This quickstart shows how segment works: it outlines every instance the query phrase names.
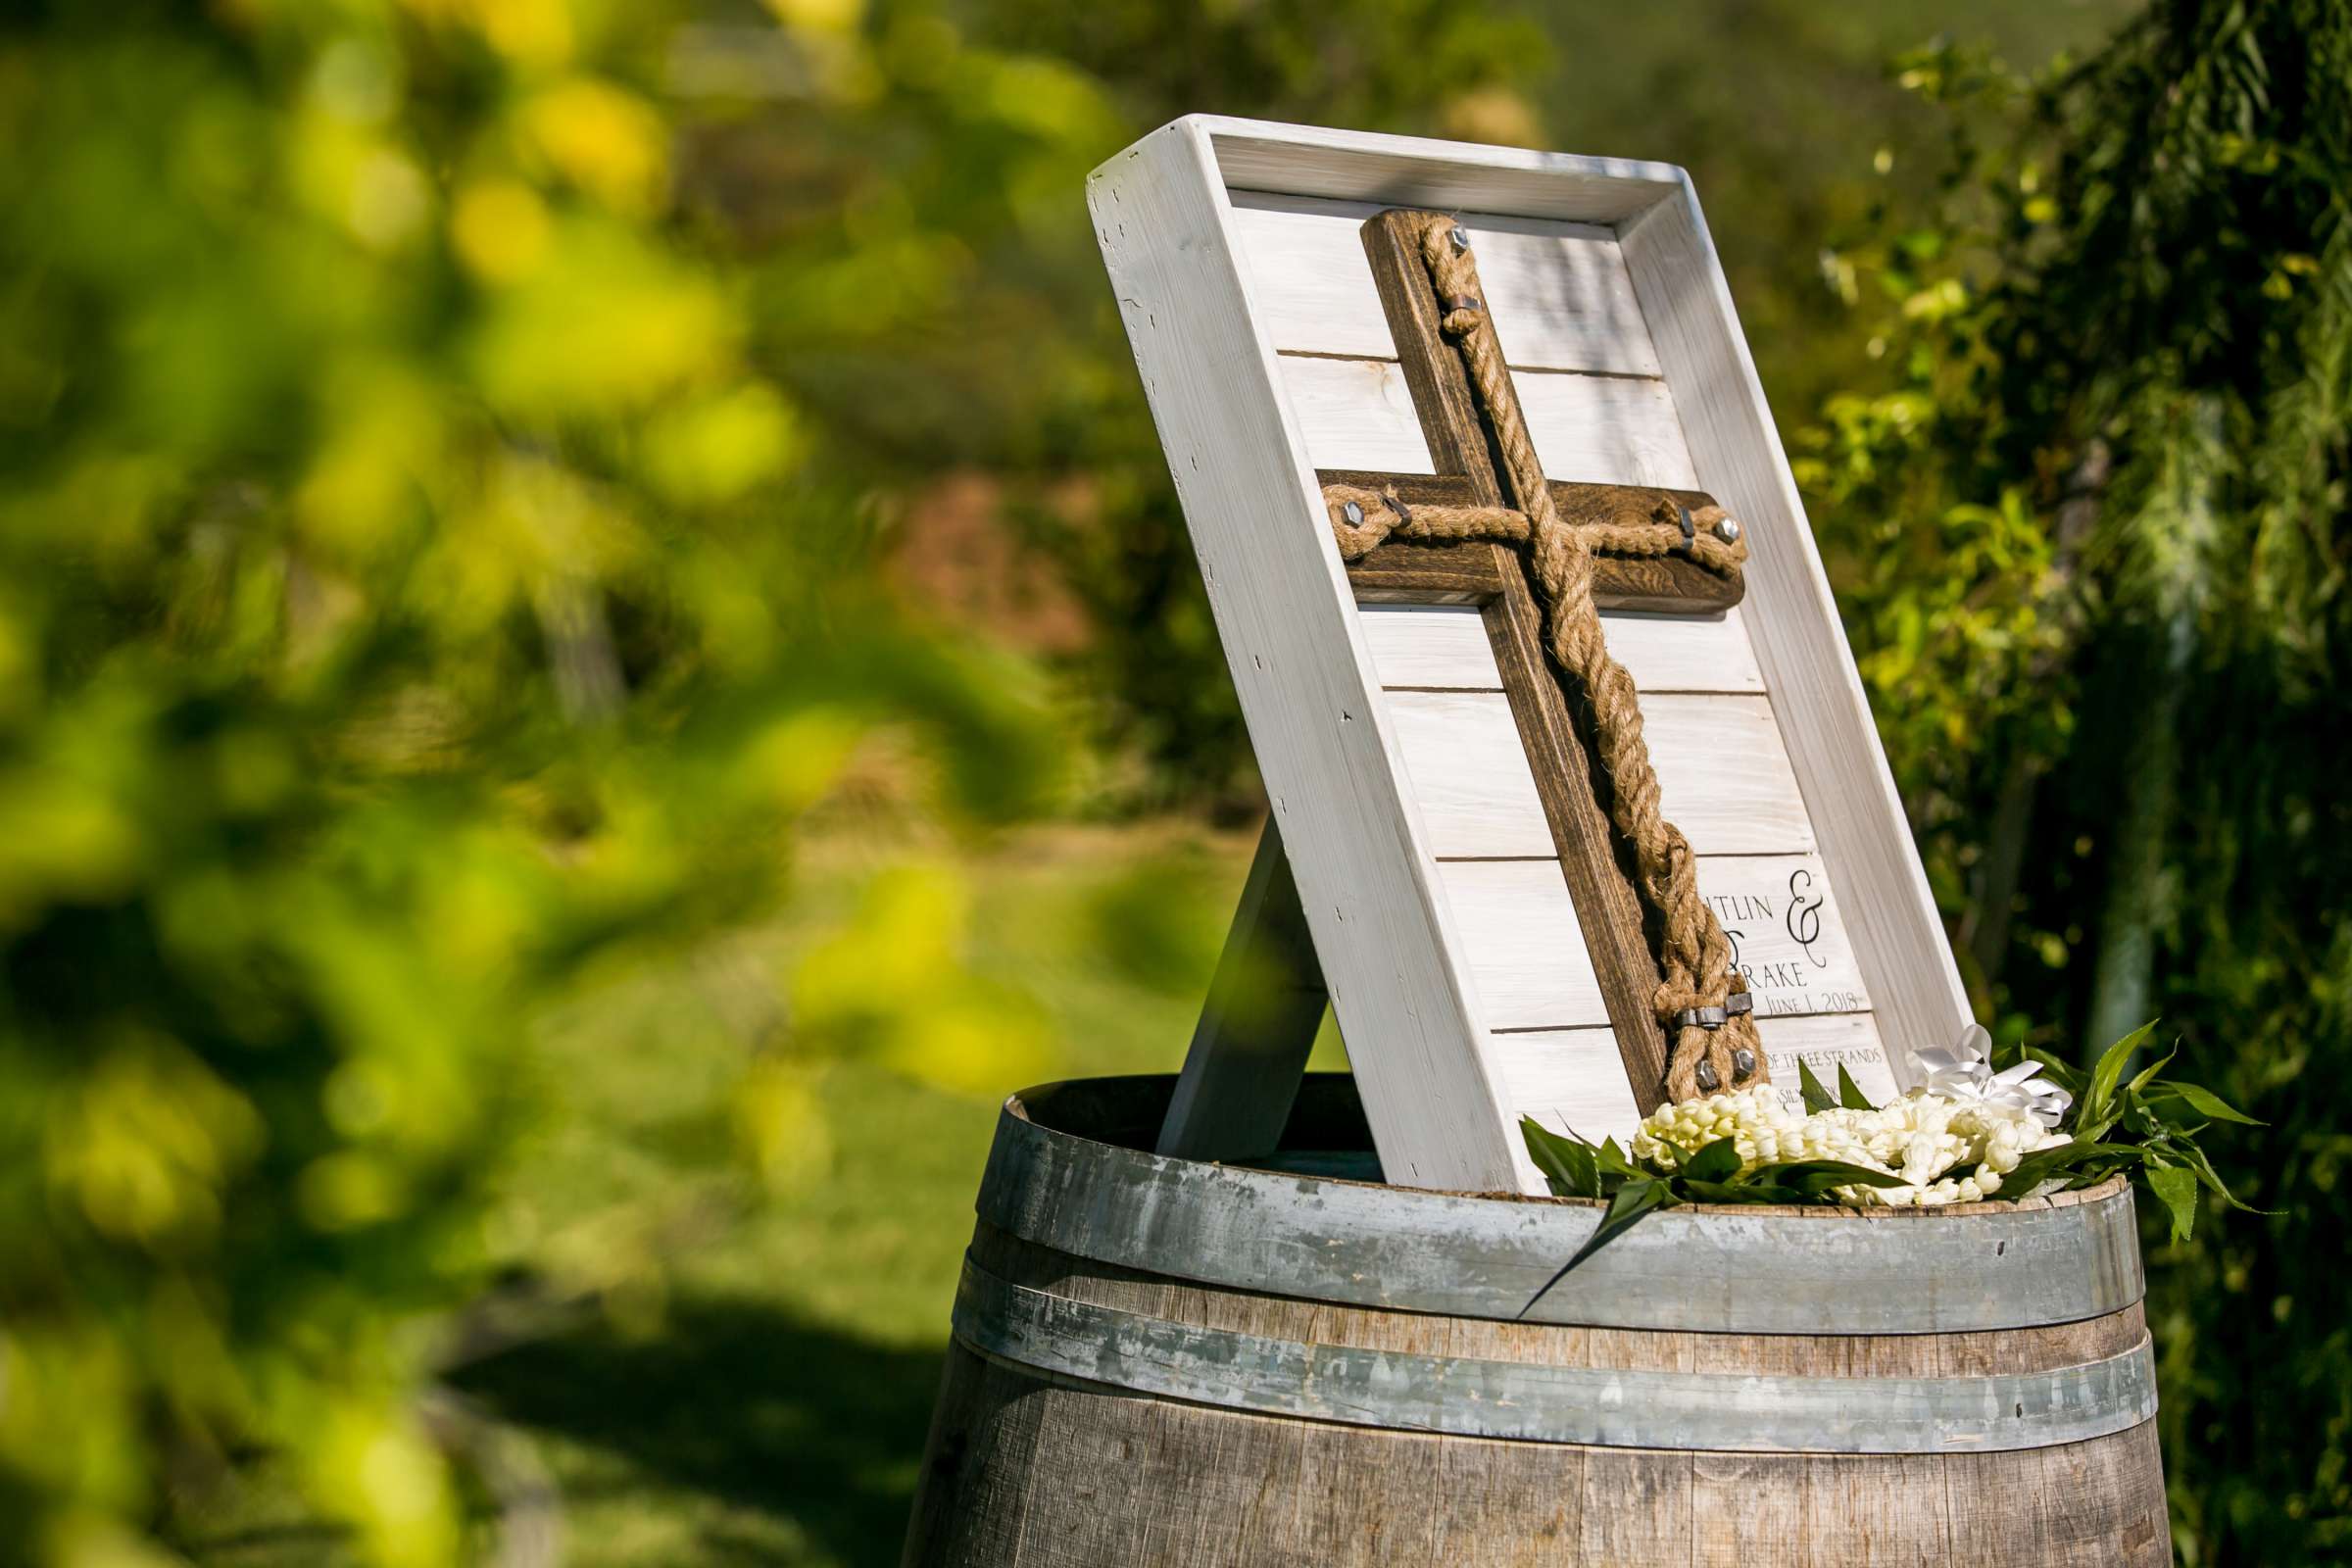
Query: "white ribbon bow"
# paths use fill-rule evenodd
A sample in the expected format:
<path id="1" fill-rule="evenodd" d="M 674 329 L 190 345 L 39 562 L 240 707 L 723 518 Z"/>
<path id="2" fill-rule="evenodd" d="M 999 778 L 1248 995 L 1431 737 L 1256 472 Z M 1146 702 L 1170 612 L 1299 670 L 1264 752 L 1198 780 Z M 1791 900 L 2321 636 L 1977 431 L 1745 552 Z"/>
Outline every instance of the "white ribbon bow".
<path id="1" fill-rule="evenodd" d="M 1978 1101 L 2030 1113 L 2047 1127 L 2056 1128 L 2074 1100 L 2070 1093 L 2038 1077 L 2043 1065 L 2029 1058 L 1996 1074 L 1988 1066 L 1989 1034 L 1982 1025 L 1970 1024 L 1952 1047 L 1915 1050 L 1911 1058 L 1924 1075 L 1924 1088 L 1944 1099 Z"/>

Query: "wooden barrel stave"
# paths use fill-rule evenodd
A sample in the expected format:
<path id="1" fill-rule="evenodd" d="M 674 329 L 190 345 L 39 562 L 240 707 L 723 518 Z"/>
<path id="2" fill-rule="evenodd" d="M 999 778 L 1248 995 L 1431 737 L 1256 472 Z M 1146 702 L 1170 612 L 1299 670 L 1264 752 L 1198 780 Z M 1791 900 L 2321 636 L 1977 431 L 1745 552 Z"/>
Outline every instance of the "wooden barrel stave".
<path id="1" fill-rule="evenodd" d="M 2061 1448 L 1955 1455 L 1769 1455 L 1592 1447 L 1382 1431 L 1159 1401 L 990 1362 L 957 1346 L 953 1351 L 905 1559 L 910 1564 L 1247 1565 L 1677 1563 L 1831 1568 L 1961 1562 L 2159 1568 L 2172 1560 L 2154 1425 Z"/>
<path id="2" fill-rule="evenodd" d="M 1182 1402 L 1115 1386 L 1129 1371 L 1106 1361 L 1098 1376 L 1076 1376 L 1001 1357 L 959 1342 L 952 1350 L 906 1548 L 907 1564 L 1232 1564 L 1617 1562 L 1850 1564 L 1960 1561 L 2154 1564 L 2170 1562 L 2161 1468 L 2151 1420 L 2078 1442 L 1983 1452 L 1728 1452 L 1701 1446 L 1608 1446 L 1435 1433 Z M 1405 1357 L 1446 1357 L 1625 1373 L 1858 1379 L 1858 1396 L 1917 1379 L 2032 1378 L 2145 1347 L 2138 1299 L 2089 1318 L 2012 1329 L 1898 1334 L 1761 1334 L 1511 1321 L 1308 1299 L 1152 1273 L 1045 1247 L 982 1221 L 967 1260 L 976 1277 L 1088 1305 L 1210 1331 Z"/>
<path id="3" fill-rule="evenodd" d="M 1009 1283 L 1085 1302 L 1218 1330 L 1374 1349 L 1501 1360 L 1529 1364 L 1688 1373 L 1749 1373 L 1820 1378 L 1984 1376 L 2044 1372 L 2119 1355 L 2147 1340 L 2143 1307 L 2137 1302 L 2092 1319 L 2022 1329 L 1928 1335 L 1850 1334 L 1740 1335 L 1585 1327 L 1395 1312 L 1209 1287 L 1101 1263 L 1023 1242 L 982 1222 L 967 1250 L 967 1266 Z"/>

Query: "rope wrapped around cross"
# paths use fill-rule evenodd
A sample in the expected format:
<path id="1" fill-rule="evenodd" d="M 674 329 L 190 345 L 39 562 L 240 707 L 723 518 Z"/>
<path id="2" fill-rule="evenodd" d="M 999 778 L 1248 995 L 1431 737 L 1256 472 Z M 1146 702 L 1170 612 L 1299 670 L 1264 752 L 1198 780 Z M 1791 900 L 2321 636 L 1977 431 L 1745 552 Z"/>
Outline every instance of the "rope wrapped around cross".
<path id="1" fill-rule="evenodd" d="M 1418 246 L 1444 312 L 1441 327 L 1464 357 L 1473 393 L 1494 436 L 1512 508 L 1406 504 L 1393 490 L 1335 484 L 1324 487 L 1325 503 L 1343 559 L 1356 560 L 1392 537 L 1431 543 L 1486 540 L 1524 549 L 1544 622 L 1547 651 L 1584 696 L 1592 712 L 1595 753 L 1610 781 L 1610 819 L 1634 851 L 1639 891 L 1656 918 L 1655 949 L 1661 975 L 1653 1005 L 1669 1046 L 1664 1089 L 1672 1102 L 1769 1079 L 1745 981 L 1734 966 L 1732 944 L 1696 887 L 1694 857 L 1687 839 L 1661 812 L 1659 784 L 1646 748 L 1635 681 L 1607 651 L 1592 588 L 1597 556 L 1661 557 L 1678 553 L 1725 575 L 1737 571 L 1748 554 L 1739 526 L 1717 506 L 1691 508 L 1660 495 L 1646 519 L 1569 517 L 1559 511 L 1525 424 L 1468 244 L 1450 219 L 1432 214 L 1419 227 Z"/>

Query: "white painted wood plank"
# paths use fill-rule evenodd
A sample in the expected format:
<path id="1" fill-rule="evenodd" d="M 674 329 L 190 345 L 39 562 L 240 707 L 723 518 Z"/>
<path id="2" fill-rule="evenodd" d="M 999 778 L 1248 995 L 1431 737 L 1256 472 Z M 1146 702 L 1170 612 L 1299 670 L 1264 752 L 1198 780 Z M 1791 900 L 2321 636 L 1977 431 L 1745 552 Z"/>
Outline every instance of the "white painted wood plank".
<path id="1" fill-rule="evenodd" d="M 1604 1026 L 1489 1036 L 1485 1048 L 1490 1069 L 1499 1082 L 1514 1132 L 1515 1159 L 1523 1191 L 1544 1192 L 1545 1186 L 1516 1135 L 1519 1116 L 1531 1116 L 1551 1131 L 1571 1130 L 1596 1143 L 1608 1136 L 1627 1143 L 1641 1120 L 1612 1030 Z"/>
<path id="2" fill-rule="evenodd" d="M 1221 176 L 1230 187 L 1454 211 L 1465 210 L 1604 224 L 1616 223 L 1688 187 L 1681 169 L 1662 163 L 1545 152 L 1214 116 L 1196 116 L 1176 122 L 1208 138 Z"/>
<path id="3" fill-rule="evenodd" d="M 1482 1015 L 1493 1030 L 1607 1024 L 1607 1010 L 1572 899 L 1557 859 L 1445 862 L 1439 867 L 1456 928 L 1465 944 Z"/>
<path id="4" fill-rule="evenodd" d="M 1644 692 L 1713 692 L 1759 695 L 1764 689 L 1739 610 L 1712 615 L 1681 615 L 1603 612 L 1604 634 L 1609 650 Z M 1474 606 L 1379 604 L 1360 605 L 1359 615 L 1383 686 L 1468 690 L 1501 690 L 1501 677 L 1480 610 Z"/>
<path id="5" fill-rule="evenodd" d="M 1838 880 L 1859 965 L 1890 1034 L 1907 1041 L 1948 1042 L 1973 1016 L 1886 763 L 1827 579 L 1695 196 L 1686 183 L 1620 230 L 1623 250 L 1688 436 L 1698 482 L 1746 523 L 1750 548 L 1743 611 L 1755 656 L 1781 719 L 1796 777 L 1812 814 L 1821 852 Z"/>
<path id="6" fill-rule="evenodd" d="M 1461 212 L 1455 220 L 1470 237 L 1506 363 L 1516 368 L 1657 376 L 1658 363 L 1613 231 L 1605 227 Z M 1364 253 L 1360 226 L 1387 205 L 1237 191 L 1233 201 L 1258 309 L 1278 351 L 1396 359 L 1396 349 Z"/>
<path id="7" fill-rule="evenodd" d="M 1386 688 L 1414 687 L 1449 690 L 1503 690 L 1503 681 L 1481 609 L 1463 606 L 1370 604 L 1358 606 L 1360 620 L 1379 680 Z"/>
<path id="8" fill-rule="evenodd" d="M 1540 371 L 1518 371 L 1513 374 L 1531 438 L 1551 479 L 1690 489 L 1698 487 L 1672 398 L 1662 381 Z"/>
<path id="9" fill-rule="evenodd" d="M 1790 1109 L 1802 1111 L 1800 1060 L 1810 1065 L 1816 1076 L 1835 1093 L 1838 1068 L 1842 1064 L 1873 1102 L 1883 1104 L 1902 1092 L 1887 1059 L 1901 1052 L 1889 1052 L 1882 1038 L 1882 1016 L 1873 1012 L 1758 1018 L 1757 1027 L 1774 1087 Z"/>
<path id="10" fill-rule="evenodd" d="M 1514 375 L 1531 433 L 1550 477 L 1558 480 L 1694 488 L 1692 471 L 1670 396 L 1660 381 L 1527 370 Z M 1434 468 L 1403 373 L 1394 362 L 1283 355 L 1281 372 L 1315 467 L 1430 474 Z"/>
<path id="11" fill-rule="evenodd" d="M 1401 473 L 1433 473 L 1435 469 L 1403 372 L 1394 361 L 1281 357 L 1280 372 L 1313 466 L 1318 468 L 1353 468 Z"/>
<path id="12" fill-rule="evenodd" d="M 1766 689 L 1756 664 L 1740 610 L 1736 607 L 1716 615 L 1676 615 L 1622 612 L 1602 612 L 1604 641 L 1612 657 L 1627 669 L 1642 692 L 1714 692 L 1761 695 Z"/>
<path id="13" fill-rule="evenodd" d="M 1501 693 L 1402 692 L 1383 693 L 1431 854 L 1437 857 L 1504 857 L 1552 858 L 1557 853 L 1507 700 Z"/>
<path id="14" fill-rule="evenodd" d="M 1643 735 L 1660 783 L 1661 808 L 1700 855 L 1776 854 L 1813 850 L 1814 834 L 1768 699 L 1751 696 L 1662 694 L 1642 698 Z"/>
<path id="15" fill-rule="evenodd" d="M 1773 1013 L 1869 1010 L 1871 1004 L 1827 870 L 1815 855 L 1705 854 L 1706 842 L 1700 843 L 1700 886 L 1739 949 L 1741 966 L 1763 1011 Z M 1529 843 L 1539 856 L 1552 853 L 1541 830 L 1541 802 L 1512 785 L 1504 799 L 1473 799 L 1470 792 L 1490 774 L 1493 747 L 1501 744 L 1500 719 L 1493 703 L 1465 705 L 1411 702 L 1402 734 L 1409 767 L 1418 756 L 1447 783 L 1432 816 L 1434 836 L 1446 843 Z M 1499 692 L 1500 675 L 1480 612 L 1463 607 L 1361 606 L 1364 628 L 1383 686 L 1472 692 Z M 1484 975 L 1483 937 L 1473 930 L 1450 867 L 1446 877 L 1491 1027 L 1561 1026 L 1590 1020 L 1567 1015 L 1501 1018 Z M 1715 724 L 1703 714 L 1684 727 L 1671 721 L 1651 738 L 1673 750 L 1685 727 L 1705 731 L 1698 756 L 1672 755 L 1684 793 L 1691 789 L 1684 763 L 1705 767 Z M 1463 760 L 1446 738 L 1455 725 L 1477 736 L 1471 756 Z M 1701 813 L 1692 814 L 1706 832 L 1715 826 Z M 1783 793 L 1776 802 L 1786 809 L 1791 796 Z M 1741 714 L 1753 715 L 1754 704 L 1741 704 Z"/>
<path id="16" fill-rule="evenodd" d="M 1817 856 L 1701 856 L 1696 866 L 1699 889 L 1735 945 L 1738 962 L 1763 1015 L 1864 1011 L 1872 1007 L 1826 867 Z"/>
<path id="17" fill-rule="evenodd" d="M 1525 789 L 1498 750 L 1517 741 L 1503 734 L 1508 707 L 1473 696 L 1500 688 L 1492 650 L 1478 612 L 1450 607 L 1363 607 L 1366 632 L 1384 685 L 1424 688 L 1406 692 L 1399 733 L 1418 789 L 1426 776 L 1433 793 L 1420 797 L 1439 855 L 1523 853 L 1550 858 L 1552 851 L 1530 771 Z M 1707 834 L 1736 847 L 1731 854 L 1705 854 L 1709 840 L 1700 837 L 1700 886 L 1740 950 L 1741 965 L 1764 1012 L 1866 1011 L 1871 1005 L 1826 869 L 1817 856 L 1741 853 L 1743 842 L 1705 810 L 1693 810 L 1685 834 Z M 1694 718 L 1677 711 L 1666 726 L 1652 728 L 1652 744 L 1666 747 L 1663 775 L 1688 796 L 1692 770 L 1709 768 L 1720 725 L 1702 710 Z M 1735 800 L 1733 828 L 1747 829 L 1760 818 L 1801 835 L 1791 785 L 1765 798 L 1778 812 L 1754 813 Z M 1556 1026 L 1589 1020 L 1564 1015 L 1501 1018 L 1493 992 L 1482 977 L 1482 996 L 1491 1027 Z M 1456 923 L 1469 947 L 1473 974 L 1485 974 L 1484 937 L 1472 930 L 1463 898 L 1453 897 Z M 1745 701 L 1736 705 L 1741 726 L 1753 728 L 1759 706 Z M 1446 688 L 1471 700 L 1448 703 L 1425 688 Z M 1700 735 L 1695 751 L 1683 743 L 1690 730 Z"/>
<path id="18" fill-rule="evenodd" d="M 1700 855 L 1799 854 L 1813 850 L 1813 836 L 1766 698 L 1666 694 L 1643 700 L 1645 741 L 1660 781 L 1663 808 Z M 1432 852 L 1439 857 L 1548 858 L 1556 853 L 1507 700 L 1500 692 L 1393 691 L 1384 694 Z"/>
<path id="19" fill-rule="evenodd" d="M 1359 231 L 1364 220 L 1382 209 L 1376 204 L 1340 202 L 1252 191 L 1232 192 L 1235 227 L 1242 240 L 1254 301 L 1271 342 L 1278 351 L 1393 360 L 1399 356 L 1383 310 Z"/>
<path id="20" fill-rule="evenodd" d="M 1203 573 L 1210 602 L 1385 1169 L 1399 1184 L 1481 1191 L 1518 1179 L 1498 1095 L 1474 1045 L 1487 1033 L 1416 813 L 1404 797 L 1398 760 L 1342 564 L 1323 518 L 1310 454 L 1270 344 L 1250 315 L 1229 210 L 1202 122 L 1168 126 L 1115 156 L 1089 179 L 1089 208 Z"/>

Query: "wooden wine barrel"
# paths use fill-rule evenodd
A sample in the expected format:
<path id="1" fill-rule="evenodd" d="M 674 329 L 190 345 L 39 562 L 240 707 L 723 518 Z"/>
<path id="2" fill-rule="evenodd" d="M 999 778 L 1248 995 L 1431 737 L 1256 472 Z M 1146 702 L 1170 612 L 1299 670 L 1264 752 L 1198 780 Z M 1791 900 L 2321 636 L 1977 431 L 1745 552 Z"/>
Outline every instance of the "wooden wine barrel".
<path id="1" fill-rule="evenodd" d="M 906 1565 L 1617 1564 L 2170 1564 L 2171 1553 L 2132 1201 L 2124 1184 L 2029 1202 L 1929 1210 L 1690 1208 L 1652 1214 L 1566 1275 L 1559 1272 L 1597 1223 L 1595 1203 L 1445 1194 L 1298 1172 L 1367 1165 L 1368 1139 L 1347 1078 L 1309 1078 L 1273 1169 L 1197 1163 L 1149 1153 L 1173 1079 L 1143 1077 L 1059 1083 L 1008 1101 L 983 1182 L 946 1372 L 905 1553 Z"/>

